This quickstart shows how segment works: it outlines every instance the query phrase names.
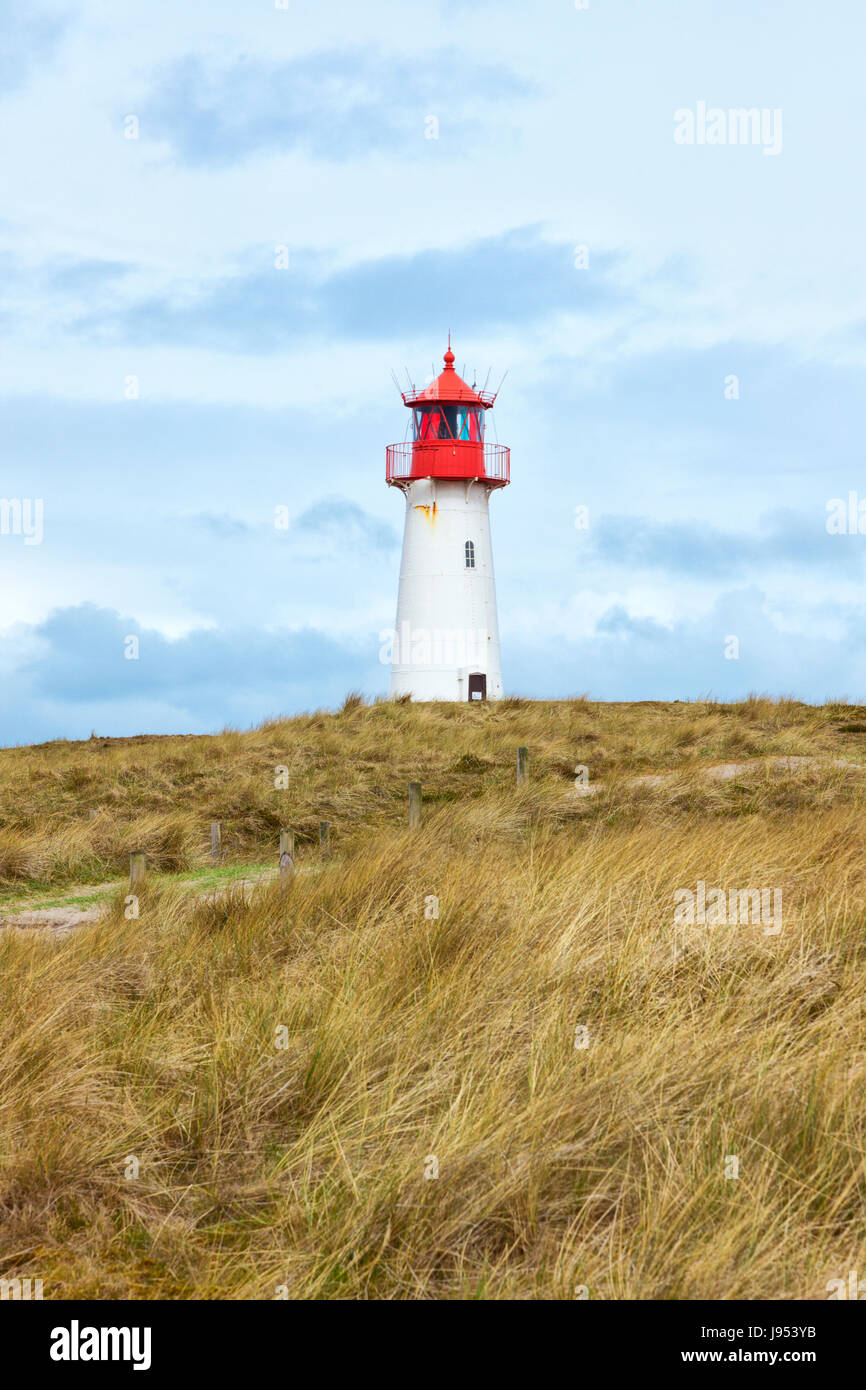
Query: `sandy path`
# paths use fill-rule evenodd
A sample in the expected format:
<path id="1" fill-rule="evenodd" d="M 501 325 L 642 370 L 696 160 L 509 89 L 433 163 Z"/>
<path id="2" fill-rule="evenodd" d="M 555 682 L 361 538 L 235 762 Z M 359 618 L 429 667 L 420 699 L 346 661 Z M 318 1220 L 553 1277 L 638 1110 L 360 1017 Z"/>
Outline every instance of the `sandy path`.
<path id="1" fill-rule="evenodd" d="M 857 772 L 866 772 L 866 765 L 839 758 L 823 759 L 811 756 L 792 756 L 769 759 L 758 758 L 740 762 L 730 762 L 708 766 L 700 770 L 703 776 L 712 781 L 729 781 L 741 776 L 766 769 L 773 775 L 791 774 L 809 767 L 827 767 L 842 768 Z M 673 771 L 639 775 L 631 779 L 631 785 L 652 788 L 666 786 L 683 774 Z M 584 797 L 597 794 L 606 784 L 602 780 L 593 783 L 577 784 L 571 794 Z"/>
<path id="2" fill-rule="evenodd" d="M 70 905 L 76 898 L 90 897 L 99 892 L 113 893 L 122 885 L 120 881 L 71 889 L 63 895 L 67 901 L 58 905 L 42 908 L 30 905 L 39 900 L 24 899 L 6 908 L 0 907 L 0 930 L 42 930 L 59 937 L 67 935 L 78 926 L 98 921 L 106 913 L 106 905 L 93 905 L 83 909 Z M 247 898 L 262 880 L 274 876 L 279 870 L 263 869 L 248 877 L 235 879 L 197 895 L 197 901 L 207 901 L 224 896 L 228 891 L 240 889 Z M 180 879 L 175 882 L 180 887 L 195 887 L 197 879 Z"/>

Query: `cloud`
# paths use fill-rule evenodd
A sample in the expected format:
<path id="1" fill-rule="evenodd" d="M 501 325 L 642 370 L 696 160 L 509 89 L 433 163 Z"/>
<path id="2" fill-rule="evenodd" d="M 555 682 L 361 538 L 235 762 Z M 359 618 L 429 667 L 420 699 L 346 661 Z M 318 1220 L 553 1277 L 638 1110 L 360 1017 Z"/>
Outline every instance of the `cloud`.
<path id="1" fill-rule="evenodd" d="M 221 540 L 227 540 L 255 535 L 256 529 L 241 519 L 225 513 L 220 514 L 210 513 L 199 513 L 187 518 L 195 525 L 208 534 Z"/>
<path id="2" fill-rule="evenodd" d="M 298 517 L 293 526 L 294 532 L 319 537 L 325 537 L 341 544 L 356 545 L 360 543 L 374 550 L 388 551 L 399 545 L 399 536 L 394 528 L 382 522 L 354 503 L 335 497 L 317 502 Z"/>
<path id="3" fill-rule="evenodd" d="M 567 312 L 590 318 L 629 301 L 630 295 L 618 282 L 619 256 L 599 252 L 593 257 L 591 270 L 576 272 L 571 245 L 545 239 L 538 227 L 522 227 L 454 249 L 428 249 L 409 256 L 387 256 L 335 271 L 329 270 L 318 253 L 292 250 L 290 270 L 276 270 L 271 246 L 234 274 L 209 283 L 187 284 L 134 303 L 118 311 L 80 316 L 76 326 L 78 334 L 111 340 L 132 339 L 139 345 L 192 345 L 210 350 L 266 354 L 296 349 L 311 338 L 365 340 L 429 336 L 433 324 L 459 326 L 464 336 L 498 328 L 511 330 Z"/>
<path id="4" fill-rule="evenodd" d="M 645 517 L 602 516 L 588 536 L 588 550 L 599 560 L 634 570 L 658 570 L 700 578 L 730 578 L 772 568 L 802 570 L 806 567 L 822 568 L 836 575 L 861 573 L 864 565 L 864 550 L 849 538 L 826 533 L 826 511 L 807 516 L 788 509 L 780 509 L 760 517 L 759 529 L 754 535 L 724 531 L 696 518 L 693 522 L 658 522 Z"/>
<path id="5" fill-rule="evenodd" d="M 337 162 L 357 160 L 382 150 L 396 153 L 424 142 L 426 117 L 437 112 L 452 135 L 467 142 L 480 125 L 470 108 L 481 102 L 511 102 L 531 92 L 531 85 L 504 66 L 469 61 L 458 49 L 439 49 L 432 55 L 418 54 L 411 62 L 367 48 L 312 52 L 284 62 L 269 63 L 243 56 L 222 71 L 205 65 L 199 57 L 189 53 L 162 72 L 143 111 L 143 128 L 170 142 L 176 158 L 192 167 L 220 167 L 240 162 L 252 154 L 302 151 L 316 158 Z"/>
<path id="6" fill-rule="evenodd" d="M 53 58 L 70 24 L 70 16 L 55 12 L 16 14 L 13 4 L 0 10 L 0 95 L 12 93 L 27 84 L 35 68 Z"/>
<path id="7" fill-rule="evenodd" d="M 385 668 L 378 663 L 378 642 L 374 633 L 355 643 L 339 642 L 312 628 L 268 631 L 258 627 L 195 631 L 174 641 L 124 615 L 94 604 L 83 604 L 53 612 L 45 622 L 29 627 L 21 625 L 6 637 L 0 708 L 3 743 L 50 737 L 86 738 L 94 727 L 104 734 L 218 729 L 229 723 L 246 725 L 282 712 L 336 705 L 351 687 L 380 692 L 386 683 Z M 124 653 L 130 636 L 139 638 L 139 659 L 127 659 Z"/>
<path id="8" fill-rule="evenodd" d="M 289 510 L 287 525 L 277 528 L 289 532 L 295 554 L 305 558 L 326 556 L 331 558 L 338 549 L 344 560 L 363 551 L 391 552 L 399 543 L 400 538 L 395 528 L 353 502 L 341 496 L 334 495 L 317 500 L 294 517 Z M 208 536 L 221 541 L 254 539 L 259 546 L 264 538 L 271 540 L 276 526 L 277 513 L 275 508 L 254 524 L 238 516 L 227 513 L 201 512 L 179 517 L 178 521 L 182 530 L 189 523 Z M 298 540 L 306 543 L 302 546 L 295 545 Z"/>
<path id="9" fill-rule="evenodd" d="M 545 239 L 538 227 L 517 228 L 458 248 L 425 250 L 409 257 L 388 257 L 358 265 L 327 280 L 323 295 L 328 321 L 347 336 L 399 336 L 430 331 L 430 325 L 452 319 L 465 332 L 476 332 L 498 326 L 511 329 L 565 312 L 591 316 L 625 302 L 629 298 L 615 278 L 620 259 L 615 254 L 598 252 L 589 271 L 575 271 L 572 245 Z"/>
<path id="10" fill-rule="evenodd" d="M 94 293 L 106 293 L 115 289 L 118 283 L 134 269 L 132 265 L 117 261 L 92 259 L 76 260 L 69 258 L 58 266 L 50 269 L 40 268 L 39 275 L 41 289 L 51 295 L 88 296 Z"/>
<path id="11" fill-rule="evenodd" d="M 145 694 L 176 692 L 183 698 L 222 687 L 229 669 L 234 693 L 290 691 L 291 687 L 308 685 L 311 668 L 326 677 L 346 659 L 342 649 L 319 632 L 271 633 L 253 628 L 241 630 L 197 630 L 174 642 L 156 631 L 143 629 L 135 620 L 89 603 L 55 612 L 35 629 L 35 635 L 50 650 L 50 658 L 34 657 L 24 668 L 36 695 L 61 696 L 72 703 L 111 698 L 120 701 Z M 125 646 L 130 635 L 138 638 L 140 657 L 132 660 L 125 658 Z"/>
<path id="12" fill-rule="evenodd" d="M 0 314 L 8 329 L 23 329 L 27 337 L 41 325 L 48 336 L 55 337 L 58 327 L 66 329 L 81 322 L 83 316 L 95 323 L 104 315 L 115 315 L 122 282 L 135 271 L 134 265 L 107 259 L 61 256 L 49 264 L 7 251 L 0 251 Z"/>
<path id="13" fill-rule="evenodd" d="M 780 629 L 764 593 L 755 585 L 722 593 L 704 614 L 665 625 L 650 618 L 633 616 L 623 605 L 613 605 L 601 616 L 592 635 L 569 642 L 558 640 L 504 644 L 505 690 L 538 699 L 583 694 L 595 700 L 694 700 L 705 696 L 738 701 L 751 693 L 787 694 L 813 703 L 838 698 L 861 699 L 866 688 L 866 649 L 862 610 L 831 604 L 816 609 L 796 634 Z M 733 660 L 726 655 L 732 635 L 738 639 L 739 655 Z M 831 619 L 842 627 L 842 637 L 827 635 Z"/>

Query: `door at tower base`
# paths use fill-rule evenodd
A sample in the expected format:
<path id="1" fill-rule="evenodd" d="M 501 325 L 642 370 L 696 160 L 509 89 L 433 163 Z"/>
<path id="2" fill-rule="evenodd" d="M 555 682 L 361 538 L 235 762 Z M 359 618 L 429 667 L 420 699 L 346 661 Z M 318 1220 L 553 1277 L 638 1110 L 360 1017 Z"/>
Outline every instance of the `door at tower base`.
<path id="1" fill-rule="evenodd" d="M 462 701 L 503 698 L 495 586 L 488 506 L 491 489 L 479 480 L 416 478 L 403 483 L 406 509 L 396 622 L 392 648 L 390 693 L 392 698 L 407 694 L 417 701 Z"/>
<path id="2" fill-rule="evenodd" d="M 474 672 L 469 675 L 468 693 L 470 700 L 486 700 L 486 676 L 482 673 Z"/>

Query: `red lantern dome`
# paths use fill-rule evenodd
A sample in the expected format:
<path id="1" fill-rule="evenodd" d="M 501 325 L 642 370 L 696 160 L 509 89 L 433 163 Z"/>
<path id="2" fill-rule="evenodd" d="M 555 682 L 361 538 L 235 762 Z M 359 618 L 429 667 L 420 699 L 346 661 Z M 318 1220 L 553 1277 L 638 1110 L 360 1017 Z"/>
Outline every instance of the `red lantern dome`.
<path id="1" fill-rule="evenodd" d="M 510 483 L 510 449 L 484 442 L 485 412 L 493 407 L 497 394 L 471 387 L 455 371 L 449 335 L 449 344 L 444 356 L 445 367 L 437 378 L 421 390 L 400 393 L 405 405 L 412 410 L 413 437 L 411 442 L 393 445 L 387 449 L 386 481 L 397 485 L 410 478 L 476 479 L 496 488 Z"/>

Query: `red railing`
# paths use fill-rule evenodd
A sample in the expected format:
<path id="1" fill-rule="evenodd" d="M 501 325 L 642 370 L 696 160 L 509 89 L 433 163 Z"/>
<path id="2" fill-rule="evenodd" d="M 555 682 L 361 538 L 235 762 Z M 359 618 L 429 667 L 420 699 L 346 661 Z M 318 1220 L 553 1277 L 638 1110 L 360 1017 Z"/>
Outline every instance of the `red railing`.
<path id="1" fill-rule="evenodd" d="M 449 394 L 446 386 L 446 393 L 440 397 L 438 390 L 438 379 L 424 387 L 401 393 L 404 402 L 407 406 L 428 404 L 432 401 L 441 400 L 442 404 L 454 403 L 479 404 L 486 409 L 492 408 L 497 398 L 497 393 L 482 389 L 465 388 L 465 390 L 459 389 L 453 394 Z"/>
<path id="2" fill-rule="evenodd" d="M 510 448 L 494 444 L 483 444 L 483 471 L 479 471 L 478 466 L 481 456 L 481 445 L 438 441 L 430 445 L 414 445 L 410 442 L 388 446 L 386 453 L 386 480 L 389 484 L 414 477 L 475 478 L 502 486 L 510 484 Z"/>

